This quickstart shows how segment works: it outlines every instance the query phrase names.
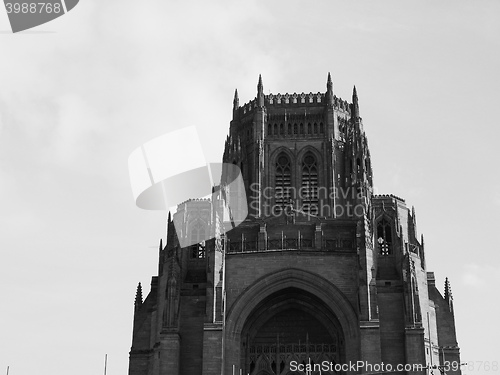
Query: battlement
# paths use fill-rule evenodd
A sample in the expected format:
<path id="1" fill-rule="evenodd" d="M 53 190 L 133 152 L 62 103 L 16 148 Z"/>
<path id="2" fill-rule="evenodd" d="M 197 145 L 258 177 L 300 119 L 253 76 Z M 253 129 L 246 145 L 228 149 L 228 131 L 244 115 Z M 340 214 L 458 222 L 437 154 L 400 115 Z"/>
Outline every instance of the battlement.
<path id="1" fill-rule="evenodd" d="M 388 198 L 397 200 L 403 203 L 405 203 L 405 201 L 404 199 L 399 197 L 392 194 L 384 194 L 382 195 L 374 195 L 373 198 L 376 199 L 381 199 Z"/>
<path id="2" fill-rule="evenodd" d="M 182 202 L 177 205 L 178 210 L 179 209 L 184 205 L 188 204 L 205 203 L 210 203 L 212 199 L 208 198 L 192 198 L 194 199 L 189 199 Z"/>
<path id="3" fill-rule="evenodd" d="M 282 107 L 291 107 L 316 106 L 326 104 L 327 97 L 326 93 L 313 93 L 311 92 L 307 94 L 303 92 L 299 94 L 295 93 L 291 94 L 288 93 L 282 94 L 281 93 L 264 95 L 264 106 L 269 107 L 279 108 Z M 350 114 L 351 112 L 351 104 L 348 102 L 334 95 L 333 98 L 333 104 L 335 109 Z M 257 108 L 257 98 L 254 99 L 238 107 L 238 112 L 243 115 L 245 115 L 251 112 Z"/>

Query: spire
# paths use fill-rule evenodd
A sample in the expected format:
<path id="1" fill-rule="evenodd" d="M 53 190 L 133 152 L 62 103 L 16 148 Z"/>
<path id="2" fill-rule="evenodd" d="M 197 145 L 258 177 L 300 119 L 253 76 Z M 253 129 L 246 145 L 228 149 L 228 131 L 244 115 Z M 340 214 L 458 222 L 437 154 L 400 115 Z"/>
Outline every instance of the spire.
<path id="1" fill-rule="evenodd" d="M 414 230 L 415 238 L 417 237 L 417 223 L 415 207 L 413 205 L 412 208 L 412 218 L 413 226 Z"/>
<path id="2" fill-rule="evenodd" d="M 333 85 L 330 72 L 328 73 L 327 84 L 327 103 L 331 106 L 333 107 L 334 102 L 333 93 Z"/>
<path id="3" fill-rule="evenodd" d="M 259 79 L 257 87 L 258 92 L 257 93 L 257 103 L 260 108 L 264 107 L 264 96 L 263 89 L 262 78 L 260 74 L 259 75 Z"/>
<path id="4" fill-rule="evenodd" d="M 352 107 L 351 118 L 355 118 L 356 119 L 360 117 L 359 114 L 358 96 L 357 95 L 356 87 L 354 86 L 353 90 L 352 101 Z"/>
<path id="5" fill-rule="evenodd" d="M 161 237 L 160 240 L 159 245 L 159 249 L 158 260 L 159 258 L 158 267 L 158 275 L 162 275 L 163 271 L 164 258 L 163 247 L 163 243 Z M 168 225 L 167 227 L 167 232 L 168 230 Z M 167 235 L 168 237 L 168 232 Z"/>
<path id="6" fill-rule="evenodd" d="M 166 245 L 169 246 L 173 246 L 173 236 L 175 232 L 175 226 L 173 222 L 171 216 L 171 214 L 170 211 L 168 216 L 167 223 L 167 232 Z"/>
<path id="7" fill-rule="evenodd" d="M 239 107 L 239 101 L 238 92 L 236 88 L 235 91 L 233 102 L 233 111 L 236 111 Z"/>
<path id="8" fill-rule="evenodd" d="M 449 282 L 448 277 L 445 278 L 445 284 L 444 297 L 448 302 L 450 299 L 450 298 L 452 299 L 450 283 Z"/>
<path id="9" fill-rule="evenodd" d="M 140 282 L 139 281 L 137 288 L 136 294 L 135 301 L 134 305 L 136 310 L 141 306 L 143 302 L 142 291 L 142 287 Z"/>
<path id="10" fill-rule="evenodd" d="M 446 276 L 445 283 L 444 297 L 450 308 L 450 311 L 453 312 L 453 299 L 451 290 L 451 286 L 449 281 L 447 277 Z"/>

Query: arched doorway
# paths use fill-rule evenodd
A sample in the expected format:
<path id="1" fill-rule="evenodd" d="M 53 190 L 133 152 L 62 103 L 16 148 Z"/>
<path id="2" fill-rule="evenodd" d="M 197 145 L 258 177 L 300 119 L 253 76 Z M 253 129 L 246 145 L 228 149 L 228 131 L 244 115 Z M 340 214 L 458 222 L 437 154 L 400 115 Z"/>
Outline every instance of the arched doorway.
<path id="1" fill-rule="evenodd" d="M 259 303 L 252 311 L 245 323 L 242 331 L 240 352 L 242 356 L 242 366 L 245 374 L 255 375 L 271 373 L 276 375 L 299 374 L 305 374 L 300 371 L 295 371 L 299 365 L 329 363 L 338 363 L 344 359 L 345 355 L 343 331 L 339 322 L 334 314 L 322 300 L 313 294 L 302 289 L 294 287 L 288 287 L 270 295 Z"/>

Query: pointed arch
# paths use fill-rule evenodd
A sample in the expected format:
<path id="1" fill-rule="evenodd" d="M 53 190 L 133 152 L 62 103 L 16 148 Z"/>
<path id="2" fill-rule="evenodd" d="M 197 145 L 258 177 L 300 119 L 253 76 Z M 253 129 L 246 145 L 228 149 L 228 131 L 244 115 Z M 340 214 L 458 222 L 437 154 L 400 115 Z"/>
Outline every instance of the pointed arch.
<path id="1" fill-rule="evenodd" d="M 316 156 L 310 150 L 304 154 L 301 163 L 301 186 L 302 208 L 305 212 L 317 212 L 319 200 L 318 193 L 318 162 Z"/>
<path id="2" fill-rule="evenodd" d="M 260 306 L 274 296 L 280 297 L 280 293 L 288 288 L 296 288 L 300 295 L 307 296 L 314 296 L 314 301 L 320 301 L 314 305 L 319 307 L 331 323 L 337 326 L 343 339 L 343 353 L 341 357 L 342 362 L 353 361 L 360 356 L 359 345 L 360 336 L 358 316 L 351 302 L 336 286 L 321 276 L 301 269 L 293 268 L 287 268 L 270 274 L 264 275 L 246 288 L 231 304 L 227 312 L 226 325 L 226 340 L 235 344 L 226 348 L 226 356 L 234 356 L 235 360 L 240 356 L 240 346 L 244 339 L 243 331 L 246 324 L 251 321 L 252 317 Z"/>
<path id="3" fill-rule="evenodd" d="M 392 226 L 389 220 L 387 220 L 384 216 L 376 223 L 376 241 L 380 255 L 385 256 L 391 255 L 393 252 L 393 231 Z"/>
<path id="4" fill-rule="evenodd" d="M 200 219 L 198 219 L 190 223 L 189 230 L 190 241 L 193 245 L 190 246 L 190 258 L 195 259 L 201 259 L 205 258 L 205 249 L 204 242 L 206 235 L 207 223 L 206 223 Z"/>
<path id="5" fill-rule="evenodd" d="M 290 157 L 282 150 L 277 156 L 275 160 L 275 175 L 274 173 L 275 181 L 275 202 L 277 206 L 281 206 L 283 208 L 290 201 L 291 197 L 292 166 Z"/>

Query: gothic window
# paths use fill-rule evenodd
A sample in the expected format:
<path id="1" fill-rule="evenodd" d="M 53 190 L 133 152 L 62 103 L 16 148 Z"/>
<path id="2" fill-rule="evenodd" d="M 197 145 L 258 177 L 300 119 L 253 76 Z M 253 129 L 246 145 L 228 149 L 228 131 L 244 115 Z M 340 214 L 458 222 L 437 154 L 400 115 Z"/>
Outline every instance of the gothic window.
<path id="1" fill-rule="evenodd" d="M 302 179 L 301 192 L 303 208 L 304 212 L 316 212 L 318 204 L 318 170 L 316 158 L 314 156 L 310 151 L 303 157 L 302 168 Z"/>
<path id="2" fill-rule="evenodd" d="M 295 135 L 298 134 L 298 129 L 297 124 L 294 124 L 294 133 Z"/>
<path id="3" fill-rule="evenodd" d="M 277 135 L 278 133 L 278 129 L 277 124 L 274 124 L 274 135 Z"/>
<path id="4" fill-rule="evenodd" d="M 201 224 L 199 221 L 194 223 L 191 227 L 190 242 L 194 244 L 190 248 L 190 255 L 192 259 L 201 259 L 205 258 L 205 229 L 202 223 Z"/>
<path id="5" fill-rule="evenodd" d="M 322 122 L 320 124 L 320 134 L 323 134 L 324 132 L 324 126 Z"/>
<path id="6" fill-rule="evenodd" d="M 307 130 L 307 134 L 311 134 L 312 133 L 311 128 L 311 123 L 308 123 Z"/>
<path id="7" fill-rule="evenodd" d="M 304 134 L 304 126 L 301 122 L 300 127 L 300 134 Z"/>
<path id="8" fill-rule="evenodd" d="M 377 224 L 377 241 L 379 248 L 379 254 L 385 256 L 392 254 L 392 233 L 390 224 L 387 220 L 383 219 Z"/>
<path id="9" fill-rule="evenodd" d="M 284 133 L 284 125 L 282 124 L 280 124 L 280 135 L 283 135 Z"/>
<path id="10" fill-rule="evenodd" d="M 282 153 L 277 157 L 276 165 L 275 182 L 275 191 L 276 205 L 282 207 L 289 203 L 290 198 L 291 180 L 291 166 L 290 161 L 286 154 Z"/>
<path id="11" fill-rule="evenodd" d="M 292 130 L 290 129 L 292 129 L 291 124 L 288 124 L 288 134 L 291 135 L 292 134 Z"/>
<path id="12" fill-rule="evenodd" d="M 318 127 L 317 123 L 314 123 L 314 129 L 313 130 L 314 134 L 317 134 L 318 132 Z"/>

